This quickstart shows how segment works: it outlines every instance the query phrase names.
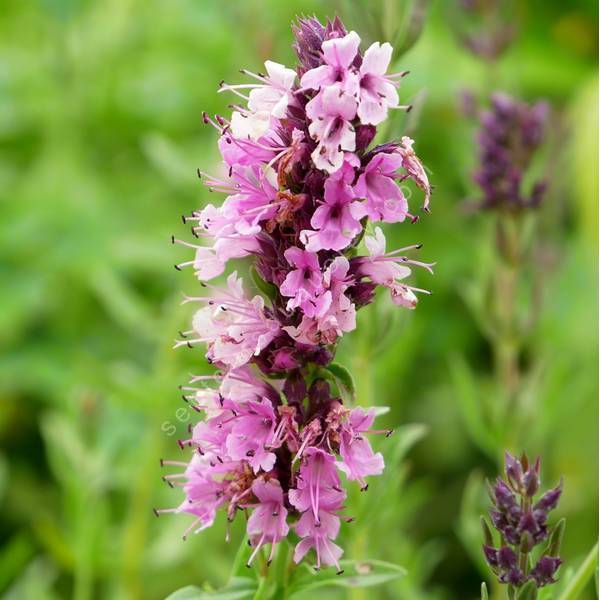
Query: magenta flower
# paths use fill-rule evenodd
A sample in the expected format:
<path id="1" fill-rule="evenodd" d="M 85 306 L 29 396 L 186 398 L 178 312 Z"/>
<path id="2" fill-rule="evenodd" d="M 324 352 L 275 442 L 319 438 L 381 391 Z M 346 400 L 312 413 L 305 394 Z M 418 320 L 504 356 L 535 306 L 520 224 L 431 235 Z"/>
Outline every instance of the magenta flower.
<path id="1" fill-rule="evenodd" d="M 373 221 L 382 221 L 390 223 L 402 222 L 408 214 L 408 204 L 400 188 L 394 180 L 398 178 L 397 171 L 402 166 L 403 158 L 398 154 L 392 154 L 381 153 L 375 155 L 368 163 L 359 177 L 353 189 L 356 197 L 365 198 L 365 202 L 360 204 L 360 209 L 357 213 L 360 217 L 367 216 Z"/>
<path id="2" fill-rule="evenodd" d="M 293 310 L 299 307 L 306 316 L 313 317 L 325 308 L 322 303 L 323 285 L 323 276 L 317 254 L 295 247 L 291 247 L 285 251 L 284 256 L 288 263 L 296 269 L 289 272 L 280 287 L 280 291 L 283 296 L 291 297 L 287 304 L 288 310 Z"/>
<path id="3" fill-rule="evenodd" d="M 341 250 L 347 247 L 355 236 L 362 230 L 362 225 L 355 215 L 360 214 L 360 204 L 354 201 L 354 193 L 351 184 L 355 174 L 354 168 L 348 160 L 339 170 L 328 178 L 324 185 L 324 201 L 315 211 L 311 220 L 311 225 L 316 231 L 301 231 L 301 238 L 307 249 L 311 251 L 328 250 Z"/>
<path id="4" fill-rule="evenodd" d="M 182 451 L 192 451 L 187 460 L 162 462 L 179 470 L 163 478 L 186 496 L 178 507 L 157 511 L 193 515 L 184 537 L 212 525 L 220 509 L 233 521 L 239 511 L 252 511 L 246 525 L 253 560 L 264 545 L 270 545 L 270 561 L 277 545 L 292 529 L 300 538 L 293 557 L 297 562 L 314 550 L 317 567 L 334 566 L 339 570 L 343 549 L 335 543 L 344 515 L 345 486 L 354 481 L 365 491 L 368 478 L 384 472 L 383 456 L 371 448 L 368 436 L 386 432 L 372 429 L 375 411 L 350 407 L 350 392 L 336 374 L 343 367 L 331 365 L 340 337 L 356 328 L 356 311 L 372 302 L 377 285 L 389 288 L 394 304 L 415 308 L 418 289 L 407 283 L 413 266 L 432 267 L 407 256 L 417 245 L 386 253 L 384 235 L 379 227 L 369 236 L 369 220 L 396 223 L 412 217 L 398 182 L 410 178 L 429 195 L 428 179 L 407 138 L 370 148 L 377 126 L 398 103 L 397 80 L 403 73 L 387 75 L 390 44 L 374 44 L 362 55 L 359 35 L 347 31 L 338 19 L 323 26 L 314 18 L 300 20 L 295 29 L 299 63 L 294 70 L 267 60 L 265 76 L 244 71 L 252 83 L 220 86 L 237 97 L 231 117 L 203 117 L 218 133 L 223 177 L 200 174 L 209 191 L 224 194 L 225 199 L 184 217 L 198 243 L 172 240 L 193 250 L 194 256 L 175 268 L 192 267 L 203 288 L 198 296 L 185 296 L 184 303 L 199 303 L 189 330 L 183 331 L 175 347 L 206 346 L 206 359 L 217 369 L 213 375 L 196 375 L 181 389 L 183 398 L 202 417 L 179 444 Z M 245 257 L 252 262 L 254 284 L 260 293 L 248 294 L 236 272 L 229 273 L 225 288 L 206 283 L 225 273 L 230 260 Z M 540 580 L 548 569 L 540 566 Z"/>

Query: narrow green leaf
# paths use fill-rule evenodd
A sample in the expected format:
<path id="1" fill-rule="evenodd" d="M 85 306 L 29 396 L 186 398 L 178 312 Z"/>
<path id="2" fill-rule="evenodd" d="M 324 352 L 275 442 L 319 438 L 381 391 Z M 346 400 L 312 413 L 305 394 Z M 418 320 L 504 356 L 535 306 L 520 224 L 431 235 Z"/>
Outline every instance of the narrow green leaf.
<path id="1" fill-rule="evenodd" d="M 342 399 L 346 403 L 353 403 L 355 399 L 356 391 L 354 380 L 350 372 L 344 367 L 336 363 L 331 363 L 324 369 L 330 373 L 333 380 L 337 387 Z"/>
<path id="2" fill-rule="evenodd" d="M 250 270 L 251 277 L 253 282 L 259 291 L 271 300 L 275 299 L 278 293 L 277 287 L 270 283 L 265 281 L 259 274 L 254 265 Z"/>
<path id="3" fill-rule="evenodd" d="M 555 557 L 559 556 L 562 542 L 564 535 L 565 526 L 566 522 L 565 518 L 561 518 L 553 530 L 549 540 L 547 554 L 550 556 Z"/>
<path id="4" fill-rule="evenodd" d="M 593 575 L 598 566 L 598 544 L 596 544 L 587 556 L 581 566 L 569 582 L 566 588 L 558 600 L 575 600 L 578 598 L 590 579 Z"/>
<path id="5" fill-rule="evenodd" d="M 481 515 L 480 520 L 483 532 L 483 537 L 485 545 L 489 546 L 493 546 L 494 544 L 493 536 L 485 518 Z"/>
<path id="6" fill-rule="evenodd" d="M 530 580 L 522 587 L 521 587 L 516 596 L 516 600 L 535 600 L 537 596 L 537 586 L 535 580 Z"/>
<path id="7" fill-rule="evenodd" d="M 249 574 L 255 575 L 255 569 L 250 569 L 246 566 L 251 554 L 252 550 L 248 543 L 248 538 L 246 534 L 241 542 L 235 557 L 234 560 L 231 572 L 231 581 L 238 577 L 245 578 Z"/>
<path id="8" fill-rule="evenodd" d="M 482 582 L 481 587 L 481 600 L 489 600 L 489 597 L 486 583 L 484 582 Z"/>
<path id="9" fill-rule="evenodd" d="M 346 588 L 360 588 L 380 585 L 402 577 L 406 575 L 406 571 L 400 566 L 382 561 L 371 560 L 365 561 L 341 560 L 340 564 L 343 570 L 338 576 L 333 569 L 325 569 L 319 572 L 311 568 L 309 574 L 301 577 L 292 584 L 289 590 L 290 597 L 300 593 L 325 587 L 332 586 Z"/>

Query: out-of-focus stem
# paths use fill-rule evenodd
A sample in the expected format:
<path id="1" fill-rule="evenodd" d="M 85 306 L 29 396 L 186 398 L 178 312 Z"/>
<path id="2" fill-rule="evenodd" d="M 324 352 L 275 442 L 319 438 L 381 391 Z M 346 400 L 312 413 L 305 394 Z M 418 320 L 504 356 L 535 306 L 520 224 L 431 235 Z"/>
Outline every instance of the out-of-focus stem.
<path id="1" fill-rule="evenodd" d="M 522 342 L 517 321 L 516 308 L 522 252 L 520 236 L 520 221 L 518 217 L 510 214 L 501 214 L 498 218 L 496 236 L 496 246 L 499 259 L 494 285 L 495 289 L 494 297 L 496 300 L 495 321 L 497 325 L 493 348 L 496 378 L 497 382 L 506 395 L 507 403 L 507 409 L 513 408 L 520 384 L 520 377 L 519 358 Z"/>

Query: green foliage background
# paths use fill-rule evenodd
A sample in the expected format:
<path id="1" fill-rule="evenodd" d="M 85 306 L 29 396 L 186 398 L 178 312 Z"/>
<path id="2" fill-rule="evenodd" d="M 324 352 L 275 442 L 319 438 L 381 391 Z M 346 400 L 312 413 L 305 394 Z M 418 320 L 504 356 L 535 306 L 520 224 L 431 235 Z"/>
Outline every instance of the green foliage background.
<path id="1" fill-rule="evenodd" d="M 258 70 L 266 57 L 292 64 L 290 22 L 297 13 L 334 14 L 334 4 L 316 0 L 168 0 L 2 0 L 0 22 L 0 593 L 11 599 L 68 598 L 160 599 L 185 584 L 220 586 L 226 581 L 244 525 L 236 522 L 227 545 L 224 522 L 184 543 L 185 517 L 154 518 L 151 507 L 177 505 L 180 496 L 160 482 L 159 457 L 175 458 L 190 417 L 176 390 L 189 371 L 205 370 L 201 352 L 171 351 L 172 340 L 191 312 L 179 306 L 180 291 L 196 289 L 191 273 L 177 274 L 170 266 L 186 255 L 169 244 L 170 234 L 186 235 L 178 216 L 207 203 L 209 194 L 195 178 L 194 169 L 215 170 L 215 132 L 201 124 L 201 111 L 224 112 L 227 99 L 215 93 L 220 80 L 238 81 L 240 67 Z M 396 124 L 409 130 L 436 186 L 431 213 L 415 225 L 389 226 L 390 247 L 423 241 L 422 257 L 437 261 L 436 277 L 422 276 L 419 282 L 434 291 L 414 312 L 393 315 L 385 298 L 362 313 L 357 331 L 343 340 L 337 361 L 353 369 L 360 403 L 391 406 L 385 426 L 401 426 L 384 448 L 389 469 L 367 492 L 351 497 L 348 512 L 361 517 L 341 535 L 347 557 L 380 559 L 403 565 L 409 574 L 397 582 L 363 592 L 323 591 L 327 598 L 461 599 L 477 597 L 481 579 L 490 578 L 481 562 L 477 516 L 485 507 L 483 476 L 495 477 L 504 449 L 483 425 L 482 411 L 496 407 L 490 348 L 476 320 L 483 301 L 476 294 L 494 267 L 492 216 L 466 214 L 461 201 L 474 193 L 469 180 L 475 159 L 472 125 L 458 111 L 459 91 L 501 89 L 527 99 L 548 98 L 555 110 L 545 164 L 553 185 L 539 214 L 540 247 L 533 272 L 544 280 L 545 293 L 525 359 L 536 368 L 526 398 L 527 426 L 513 435 L 511 450 L 543 455 L 544 485 L 565 477 L 565 494 L 558 513 L 567 518 L 563 573 L 578 566 L 597 537 L 597 361 L 597 8 L 594 2 L 533 0 L 519 3 L 520 35 L 494 72 L 461 48 L 451 28 L 451 1 L 434 3 L 422 36 L 398 64 L 411 71 L 401 97 L 420 106 L 410 121 Z"/>

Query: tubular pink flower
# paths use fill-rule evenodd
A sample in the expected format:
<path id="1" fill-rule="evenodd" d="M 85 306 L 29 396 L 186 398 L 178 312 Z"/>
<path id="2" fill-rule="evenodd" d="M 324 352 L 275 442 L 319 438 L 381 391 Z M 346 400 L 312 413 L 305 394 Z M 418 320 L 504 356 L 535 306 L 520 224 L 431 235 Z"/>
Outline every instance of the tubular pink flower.
<path id="1" fill-rule="evenodd" d="M 354 201 L 354 195 L 351 185 L 354 175 L 354 169 L 350 162 L 346 161 L 340 169 L 326 180 L 324 187 L 324 201 L 315 211 L 311 220 L 311 225 L 316 231 L 305 230 L 301 232 L 301 239 L 304 243 L 307 250 L 313 252 L 325 249 L 332 250 L 341 250 L 347 247 L 355 236 L 362 230 L 362 225 L 355 215 L 360 214 L 359 203 Z"/>
<path id="2" fill-rule="evenodd" d="M 359 72 L 358 99 L 359 97 L 358 115 L 362 123 L 374 125 L 378 125 L 387 118 L 388 108 L 398 107 L 399 98 L 396 88 L 397 84 L 391 77 L 385 75 L 392 56 L 392 46 L 387 42 L 383 44 L 375 41 L 366 51 Z"/>
<path id="3" fill-rule="evenodd" d="M 355 95 L 357 83 L 356 74 L 349 70 L 357 55 L 360 42 L 359 35 L 352 31 L 344 37 L 325 41 L 322 45 L 322 52 L 324 64 L 308 71 L 303 76 L 300 83 L 302 88 L 319 89 L 335 85 L 340 90 L 351 95 Z"/>
<path id="4" fill-rule="evenodd" d="M 354 151 L 356 147 L 355 130 L 352 121 L 356 115 L 357 104 L 354 97 L 338 87 L 327 87 L 317 94 L 306 106 L 306 113 L 311 122 L 309 126 L 309 132 L 312 138 L 318 143 L 311 156 L 315 166 L 332 174 L 341 167 L 344 161 L 344 151 Z"/>
<path id="5" fill-rule="evenodd" d="M 288 535 L 289 527 L 286 521 L 288 512 L 284 504 L 283 492 L 278 481 L 274 479 L 265 480 L 257 478 L 252 485 L 252 491 L 259 502 L 254 509 L 247 523 L 247 532 L 254 550 L 248 562 L 250 564 L 263 544 L 271 543 L 271 550 L 268 563 L 272 561 L 276 544 Z"/>
<path id="6" fill-rule="evenodd" d="M 364 203 L 359 204 L 355 214 L 360 218 L 367 216 L 373 221 L 382 221 L 390 223 L 403 222 L 408 213 L 408 205 L 403 193 L 394 180 L 398 177 L 397 170 L 402 166 L 403 160 L 400 155 L 380 153 L 375 155 L 367 165 L 354 186 L 353 190 L 356 197 L 367 199 Z"/>

